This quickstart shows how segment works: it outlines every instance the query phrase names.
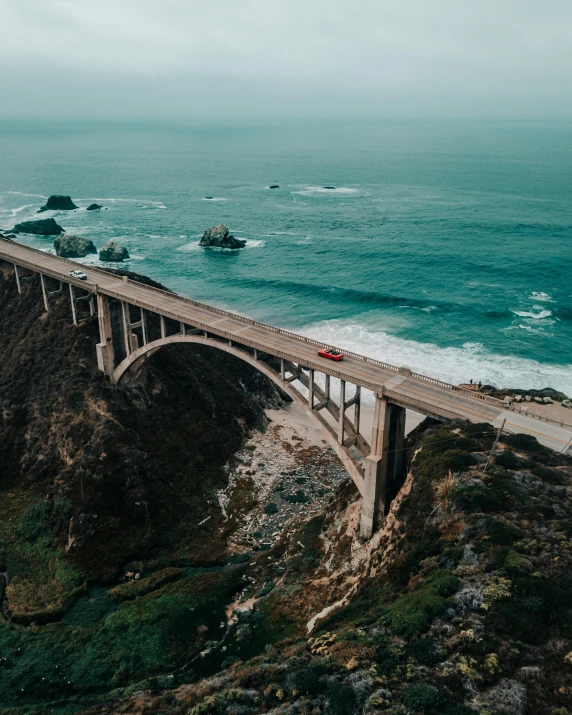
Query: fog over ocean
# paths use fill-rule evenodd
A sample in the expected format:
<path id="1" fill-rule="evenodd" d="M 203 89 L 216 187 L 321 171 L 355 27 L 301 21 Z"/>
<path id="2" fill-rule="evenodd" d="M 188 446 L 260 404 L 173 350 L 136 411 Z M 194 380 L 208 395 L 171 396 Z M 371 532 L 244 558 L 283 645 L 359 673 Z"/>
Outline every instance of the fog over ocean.
<path id="1" fill-rule="evenodd" d="M 568 123 L 461 122 L 289 122 L 288 127 L 277 124 L 22 122 L 0 121 L 0 229 L 34 217 L 48 194 L 70 194 L 81 209 L 73 212 L 46 212 L 37 218 L 54 217 L 68 232 L 91 238 L 99 249 L 111 237 L 126 245 L 132 257 L 125 267 L 148 275 L 182 294 L 357 351 L 456 383 L 472 379 L 503 386 L 538 388 L 550 386 L 572 395 L 572 161 L 572 125 Z M 223 252 L 198 248 L 203 229 L 223 221 L 247 245 L 243 251 Z M 53 250 L 50 238 L 20 237 L 20 241 L 44 250 Z M 105 207 L 102 211 L 84 211 L 93 200 Z M 82 261 L 97 264 L 96 256 Z"/>

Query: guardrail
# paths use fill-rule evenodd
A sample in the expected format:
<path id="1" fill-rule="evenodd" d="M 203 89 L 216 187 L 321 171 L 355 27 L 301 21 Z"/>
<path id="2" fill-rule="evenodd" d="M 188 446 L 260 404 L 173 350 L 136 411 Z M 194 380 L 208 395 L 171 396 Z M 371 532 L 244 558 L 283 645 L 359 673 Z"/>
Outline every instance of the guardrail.
<path id="1" fill-rule="evenodd" d="M 305 336 L 233 313 L 229 311 L 211 306 L 175 293 L 139 282 L 128 278 L 128 282 L 140 286 L 146 290 L 186 303 L 202 310 L 247 324 L 277 334 L 320 348 L 330 349 L 342 352 L 347 356 L 365 363 L 430 384 L 460 394 L 471 399 L 480 401 L 500 409 L 507 409 L 506 403 L 499 399 L 411 371 L 407 368 L 399 367 L 347 350 L 309 338 Z M 63 261 L 74 267 L 81 265 L 66 258 L 58 257 L 18 243 L 17 246 L 31 253 L 49 257 L 58 261 Z M 538 415 L 534 413 L 527 413 L 527 416 L 532 416 L 536 419 L 572 428 L 571 424 Z M 87 266 L 88 270 L 95 272 L 108 279 L 114 275 L 108 271 L 95 267 Z M 125 296 L 104 287 L 102 292 L 109 294 L 119 300 L 125 300 Z M 213 332 L 218 332 L 215 328 L 210 326 L 203 329 Z M 180 316 L 175 319 L 185 322 L 186 318 Z M 11 240 L 5 240 L 10 245 L 15 245 Z M 245 337 L 239 339 L 246 343 Z M 323 370 L 323 365 L 316 368 Z M 257 349 L 265 350 L 264 346 Z"/>

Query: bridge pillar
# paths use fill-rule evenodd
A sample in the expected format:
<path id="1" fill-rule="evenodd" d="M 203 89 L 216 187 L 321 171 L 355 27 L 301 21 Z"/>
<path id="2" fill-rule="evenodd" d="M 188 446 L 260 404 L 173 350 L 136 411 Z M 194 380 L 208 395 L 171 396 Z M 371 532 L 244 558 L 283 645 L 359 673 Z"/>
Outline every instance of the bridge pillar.
<path id="1" fill-rule="evenodd" d="M 18 293 L 21 294 L 22 292 L 21 284 L 20 280 L 19 271 L 17 264 L 13 263 L 14 266 L 15 276 Z"/>
<path id="2" fill-rule="evenodd" d="M 281 358 L 280 360 L 281 370 L 281 377 L 282 381 L 285 381 L 285 375 L 286 371 L 285 360 Z"/>
<path id="3" fill-rule="evenodd" d="M 325 400 L 328 401 L 330 400 L 330 375 L 326 373 L 325 378 L 325 387 L 324 391 L 325 395 Z"/>
<path id="4" fill-rule="evenodd" d="M 340 405 L 339 410 L 338 433 L 338 442 L 343 445 L 344 441 L 344 422 L 346 403 L 345 399 L 346 385 L 346 380 L 340 380 Z"/>
<path id="5" fill-rule="evenodd" d="M 404 472 L 406 453 L 404 449 L 406 409 L 390 403 L 381 395 L 376 393 L 370 455 L 364 459 L 364 490 L 360 528 L 361 537 L 370 538 L 383 522 L 390 502 L 400 489 Z"/>
<path id="6" fill-rule="evenodd" d="M 47 312 L 49 312 L 49 306 L 47 293 L 45 283 L 45 279 L 43 274 L 40 274 L 41 285 L 45 310 Z"/>
<path id="7" fill-rule="evenodd" d="M 73 324 L 77 326 L 77 322 L 76 307 L 75 301 L 74 288 L 73 284 L 69 283 L 69 288 L 71 304 L 73 323 Z"/>
<path id="8" fill-rule="evenodd" d="M 309 407 L 312 411 L 314 408 L 315 382 L 315 373 L 314 369 L 309 369 L 309 381 L 308 386 L 309 394 L 308 399 Z"/>
<path id="9" fill-rule="evenodd" d="M 97 351 L 97 358 L 99 370 L 112 379 L 115 359 L 112 335 L 111 318 L 109 299 L 105 296 L 97 293 L 97 305 L 100 341 L 96 347 Z"/>
<path id="10" fill-rule="evenodd" d="M 129 306 L 125 302 L 121 302 L 122 328 L 126 356 L 130 355 L 132 351 L 132 347 L 130 325 Z"/>
<path id="11" fill-rule="evenodd" d="M 361 537 L 370 538 L 383 521 L 385 512 L 387 468 L 387 456 L 389 440 L 389 429 L 390 407 L 388 401 L 382 396 L 376 394 L 371 441 L 371 452 L 364 460 L 364 491 L 361 516 L 360 531 Z"/>
<path id="12" fill-rule="evenodd" d="M 140 310 L 143 345 L 147 345 L 148 341 L 148 335 L 147 316 L 146 312 L 142 307 Z"/>
<path id="13" fill-rule="evenodd" d="M 165 338 L 166 336 L 166 328 L 165 319 L 163 315 L 160 315 L 160 321 L 161 339 Z M 209 337 L 206 335 L 205 333 L 205 337 Z"/>
<path id="14" fill-rule="evenodd" d="M 355 400 L 354 417 L 354 430 L 357 435 L 359 435 L 360 423 L 361 396 L 361 386 L 357 384 L 355 395 L 353 399 Z"/>

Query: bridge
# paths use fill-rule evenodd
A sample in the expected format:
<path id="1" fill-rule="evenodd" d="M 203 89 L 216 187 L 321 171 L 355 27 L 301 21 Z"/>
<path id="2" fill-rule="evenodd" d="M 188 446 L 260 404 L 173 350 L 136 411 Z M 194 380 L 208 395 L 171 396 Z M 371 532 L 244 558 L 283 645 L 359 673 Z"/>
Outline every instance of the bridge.
<path id="1" fill-rule="evenodd" d="M 38 282 L 46 312 L 50 310 L 50 297 L 69 291 L 71 321 L 77 326 L 80 310 L 98 317 L 100 341 L 97 345 L 97 360 L 99 368 L 113 384 L 135 379 L 146 361 L 163 346 L 175 343 L 201 344 L 229 353 L 247 362 L 265 375 L 304 408 L 321 429 L 327 442 L 340 458 L 363 498 L 360 531 L 363 538 L 369 538 L 381 523 L 405 470 L 405 411 L 409 409 L 441 421 L 460 419 L 532 435 L 542 444 L 562 453 L 572 452 L 572 425 L 521 411 L 517 405 L 416 373 L 406 367 L 398 367 L 344 350 L 343 362 L 336 363 L 318 356 L 318 349 L 336 347 L 223 310 L 98 269 L 86 266 L 3 239 L 0 243 L 0 259 L 11 266 L 19 293 L 25 280 Z M 360 428 L 362 390 L 372 391 L 375 403 L 371 435 L 367 440 Z M 87 281 L 70 276 L 70 271 L 79 268 L 87 274 Z M 339 380 L 339 390 L 331 390 L 331 377 Z"/>

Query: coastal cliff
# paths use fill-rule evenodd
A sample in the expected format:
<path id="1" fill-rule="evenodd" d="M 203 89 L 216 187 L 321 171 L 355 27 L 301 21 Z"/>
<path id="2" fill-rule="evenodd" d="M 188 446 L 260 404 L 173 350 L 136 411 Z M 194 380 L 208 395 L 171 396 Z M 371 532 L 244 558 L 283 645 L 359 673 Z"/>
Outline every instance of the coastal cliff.
<path id="1" fill-rule="evenodd" d="M 4 616 L 0 623 L 0 702 L 5 713 L 209 713 L 337 715 L 352 713 L 430 714 L 569 713 L 572 696 L 572 461 L 521 435 L 502 437 L 485 472 L 496 433 L 489 425 L 423 423 L 407 439 L 408 477 L 382 528 L 369 543 L 359 539 L 359 497 L 351 481 L 339 477 L 340 466 L 325 447 L 300 447 L 296 434 L 283 435 L 282 453 L 299 466 L 279 460 L 259 505 L 255 484 L 271 471 L 273 456 L 266 408 L 283 406 L 283 397 L 257 371 L 236 359 L 203 346 L 172 346 L 156 353 L 134 383 L 112 387 L 96 368 L 97 322 L 82 304 L 79 327 L 73 327 L 66 294 L 52 296 L 50 313 L 44 314 L 38 278 L 23 281 L 23 295 L 18 295 L 11 267 L 3 265 L 0 276 L 0 599 Z M 305 505 L 291 520 L 289 511 L 273 522 L 278 503 Z M 326 483 L 334 483 L 334 495 L 324 494 Z"/>

